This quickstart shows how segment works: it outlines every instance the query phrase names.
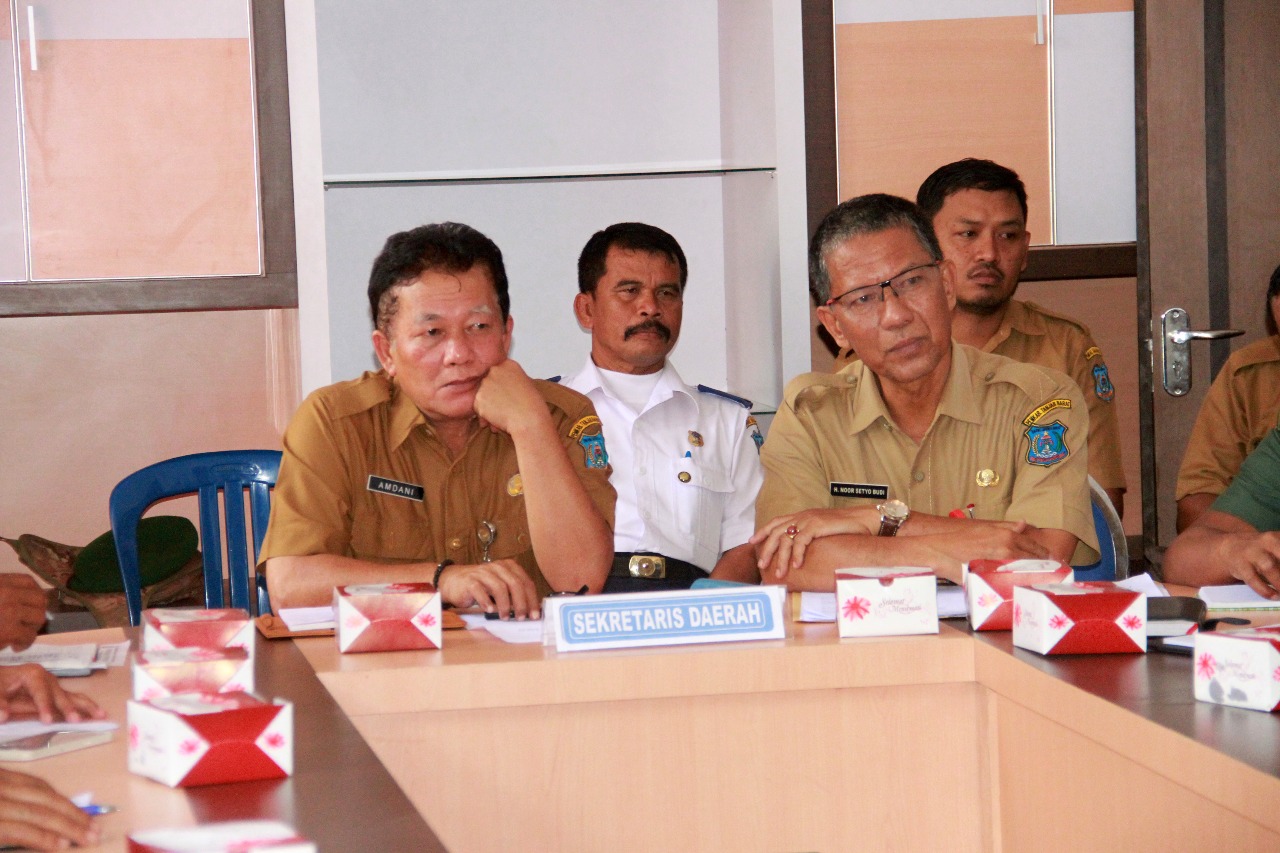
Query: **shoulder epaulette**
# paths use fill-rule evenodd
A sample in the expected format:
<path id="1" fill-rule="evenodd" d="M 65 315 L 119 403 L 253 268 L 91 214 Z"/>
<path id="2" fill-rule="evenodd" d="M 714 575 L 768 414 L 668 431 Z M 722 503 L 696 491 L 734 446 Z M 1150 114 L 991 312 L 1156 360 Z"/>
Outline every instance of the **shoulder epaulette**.
<path id="1" fill-rule="evenodd" d="M 550 377 L 545 380 L 546 381 L 559 384 L 562 377 L 562 375 L 555 375 L 557 376 Z"/>
<path id="2" fill-rule="evenodd" d="M 736 403 L 749 410 L 752 405 L 752 401 L 723 391 L 700 384 L 695 387 L 700 392 L 705 393 L 726 399 Z"/>

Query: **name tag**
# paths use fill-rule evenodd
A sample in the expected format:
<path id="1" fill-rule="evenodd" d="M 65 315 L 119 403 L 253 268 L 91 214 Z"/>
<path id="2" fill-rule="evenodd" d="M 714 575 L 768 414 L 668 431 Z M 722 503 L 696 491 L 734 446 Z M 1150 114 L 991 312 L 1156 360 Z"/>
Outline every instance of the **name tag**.
<path id="1" fill-rule="evenodd" d="M 422 502 L 426 492 L 422 486 L 393 480 L 369 474 L 367 488 L 371 491 Z"/>
<path id="2" fill-rule="evenodd" d="M 834 497 L 853 498 L 866 498 L 883 500 L 888 498 L 888 485 L 874 484 L 830 482 L 830 495 Z"/>
<path id="3" fill-rule="evenodd" d="M 783 638 L 785 628 L 782 612 L 786 591 L 783 586 L 763 586 L 746 589 L 734 588 L 603 595 L 584 597 L 555 597 L 544 600 L 545 645 L 553 643 L 558 651 L 609 649 Z"/>

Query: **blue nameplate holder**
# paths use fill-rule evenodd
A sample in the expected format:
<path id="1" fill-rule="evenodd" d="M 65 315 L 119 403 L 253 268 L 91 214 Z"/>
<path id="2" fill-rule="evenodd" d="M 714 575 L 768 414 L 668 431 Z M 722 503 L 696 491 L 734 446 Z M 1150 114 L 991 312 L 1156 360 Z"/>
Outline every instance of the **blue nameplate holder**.
<path id="1" fill-rule="evenodd" d="M 594 650 L 785 638 L 783 611 L 786 595 L 786 587 L 734 585 L 730 588 L 702 588 L 693 590 L 547 598 L 544 602 L 544 645 L 554 645 L 558 651 Z"/>

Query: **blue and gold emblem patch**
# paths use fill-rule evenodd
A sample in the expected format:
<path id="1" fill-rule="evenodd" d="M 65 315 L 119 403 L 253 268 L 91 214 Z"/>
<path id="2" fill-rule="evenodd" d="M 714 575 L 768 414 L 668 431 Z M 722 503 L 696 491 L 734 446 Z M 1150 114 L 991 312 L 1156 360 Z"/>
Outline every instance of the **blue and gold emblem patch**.
<path id="1" fill-rule="evenodd" d="M 1066 426 L 1056 420 L 1047 424 L 1030 426 L 1025 432 L 1029 442 L 1027 457 L 1027 463 L 1049 467 L 1069 457 L 1069 450 L 1065 442 Z"/>
<path id="2" fill-rule="evenodd" d="M 756 447 L 759 454 L 764 440 L 756 420 L 753 416 L 748 416 L 746 423 L 750 436 Z"/>
<path id="3" fill-rule="evenodd" d="M 1105 364 L 1100 364 L 1092 368 L 1092 372 L 1095 384 L 1095 392 L 1097 397 L 1104 402 L 1111 402 L 1114 397 L 1114 388 L 1110 380 L 1107 368 Z"/>
<path id="4" fill-rule="evenodd" d="M 592 435 L 582 434 L 577 441 L 585 449 L 585 466 L 589 468 L 597 468 L 602 469 L 608 466 L 608 457 L 606 452 L 604 435 L 600 433 Z"/>

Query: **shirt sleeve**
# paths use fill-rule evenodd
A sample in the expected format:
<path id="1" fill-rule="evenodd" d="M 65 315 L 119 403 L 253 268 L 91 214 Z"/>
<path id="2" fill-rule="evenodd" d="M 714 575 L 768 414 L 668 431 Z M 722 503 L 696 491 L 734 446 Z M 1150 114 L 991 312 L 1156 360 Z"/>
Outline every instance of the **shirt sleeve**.
<path id="1" fill-rule="evenodd" d="M 748 416 L 743 420 L 743 427 L 736 443 L 736 456 L 732 472 L 732 489 L 724 504 L 719 547 L 720 554 L 746 543 L 754 531 L 756 501 L 764 478 L 761 457 L 762 450 L 753 436 L 761 434 L 754 417 Z"/>
<path id="2" fill-rule="evenodd" d="M 803 416 L 798 413 L 794 399 L 783 404 L 770 427 L 768 437 L 761 451 L 764 479 L 756 504 L 756 528 L 777 517 L 807 509 L 831 506 L 830 489 L 811 420 L 807 412 Z"/>
<path id="3" fill-rule="evenodd" d="M 1280 479 L 1280 427 L 1271 431 L 1251 454 L 1244 460 L 1236 477 L 1212 505 L 1213 510 L 1228 513 L 1247 522 L 1260 532 L 1280 530 L 1280 489 L 1275 488 Z"/>
<path id="4" fill-rule="evenodd" d="M 1090 334 L 1081 331 L 1081 342 L 1084 349 L 1072 357 L 1076 362 L 1075 381 L 1079 385 L 1087 406 L 1089 418 L 1088 431 L 1089 472 L 1103 489 L 1126 489 L 1126 483 L 1121 457 L 1119 428 L 1114 399 L 1115 392 L 1105 360 Z M 1091 352 L 1098 353 L 1091 359 L 1086 356 Z"/>
<path id="5" fill-rule="evenodd" d="M 1054 372 L 1062 381 L 1042 402 L 1069 400 L 1070 407 L 1058 406 L 1032 423 L 1020 422 L 1014 427 L 1022 433 L 1018 446 L 1023 449 L 1005 520 L 1022 520 L 1037 527 L 1064 530 L 1077 537 L 1079 543 L 1071 561 L 1073 565 L 1088 565 L 1099 559 L 1097 538 L 1092 516 L 1091 498 L 1087 480 L 1089 447 L 1088 439 L 1089 417 L 1082 393 L 1073 380 L 1062 374 Z M 1052 447 L 1058 423 L 1064 428 L 1061 434 L 1062 448 L 1055 452 Z M 1047 442 L 1044 451 L 1039 450 L 1035 442 Z M 1051 462 L 1063 449 L 1066 455 Z"/>
<path id="6" fill-rule="evenodd" d="M 1209 389 L 1198 413 L 1179 471 L 1174 497 L 1179 500 L 1191 494 L 1202 493 L 1220 495 L 1227 488 L 1248 454 L 1249 438 L 1243 407 L 1236 404 L 1233 386 L 1235 373 L 1234 366 L 1230 365 L 1222 370 Z"/>
<path id="7" fill-rule="evenodd" d="M 352 500 L 349 479 L 332 420 L 326 417 L 315 397 L 306 400 L 292 420 L 284 436 L 281 467 L 273 494 L 270 520 L 259 558 L 259 564 L 275 556 L 307 556 L 317 554 L 351 555 Z"/>
<path id="8" fill-rule="evenodd" d="M 613 530 L 616 493 L 609 481 L 611 468 L 601 422 L 588 398 L 575 392 L 575 396 L 580 398 L 580 405 L 572 406 L 570 411 L 561 410 L 557 428 L 565 451 L 590 499 Z"/>

